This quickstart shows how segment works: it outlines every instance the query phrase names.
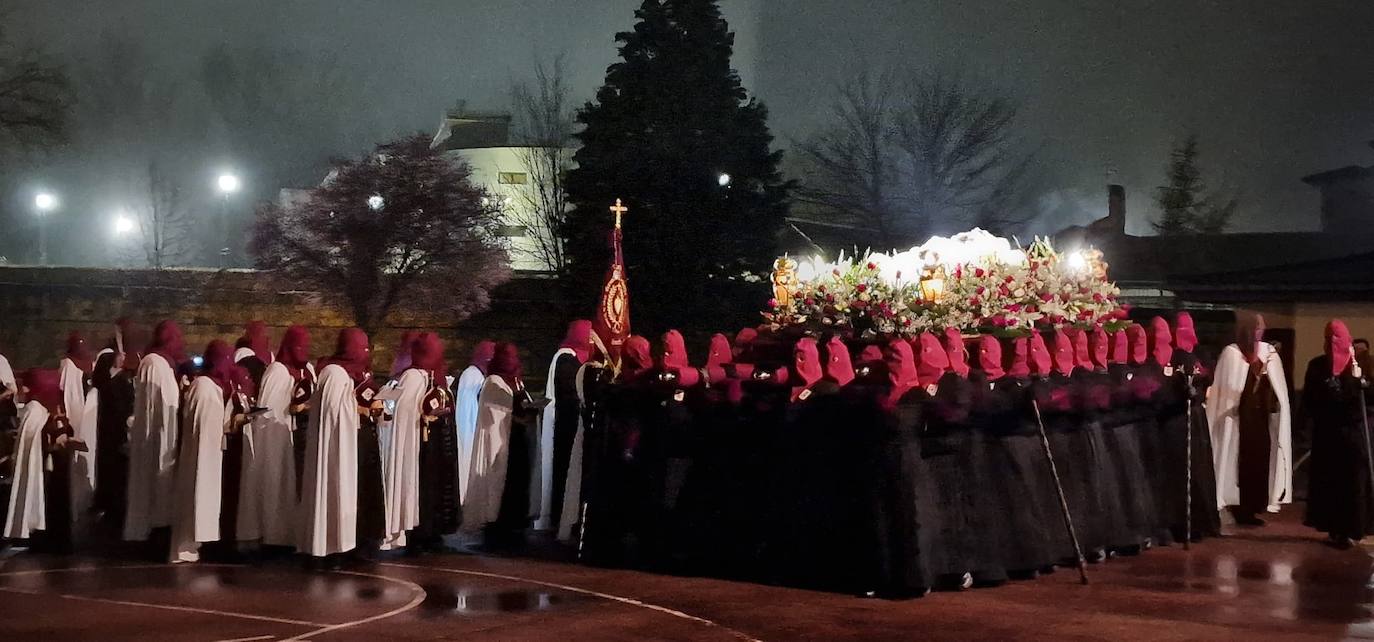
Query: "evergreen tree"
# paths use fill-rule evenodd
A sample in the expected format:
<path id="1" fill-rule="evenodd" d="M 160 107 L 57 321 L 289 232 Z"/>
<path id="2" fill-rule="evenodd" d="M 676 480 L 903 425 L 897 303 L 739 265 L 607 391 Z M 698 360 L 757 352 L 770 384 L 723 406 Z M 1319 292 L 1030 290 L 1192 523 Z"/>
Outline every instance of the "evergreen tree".
<path id="1" fill-rule="evenodd" d="M 619 197 L 631 211 L 625 216 L 625 250 L 637 329 L 652 330 L 709 320 L 714 324 L 732 323 L 729 312 L 751 314 L 768 294 L 756 286 L 741 288 L 738 278 L 744 271 L 766 272 L 776 256 L 775 245 L 786 215 L 789 184 L 782 180 L 778 167 L 782 153 L 772 150 L 764 106 L 748 95 L 730 61 L 734 39 L 714 0 L 643 0 L 633 31 L 617 33 L 621 60 L 608 67 L 605 83 L 578 113 L 580 146 L 567 182 L 572 210 L 563 229 L 574 299 L 593 305 L 609 256 L 606 239 L 614 221 L 607 208 Z"/>
<path id="2" fill-rule="evenodd" d="M 1220 234 L 1227 228 L 1238 204 L 1237 199 L 1221 200 L 1214 194 L 1209 193 L 1196 162 L 1199 155 L 1197 134 L 1189 134 L 1182 142 L 1175 146 L 1170 155 L 1170 162 L 1166 170 L 1167 184 L 1157 188 L 1157 202 L 1162 212 L 1161 217 L 1152 224 L 1158 234 L 1165 235 L 1190 234 Z"/>

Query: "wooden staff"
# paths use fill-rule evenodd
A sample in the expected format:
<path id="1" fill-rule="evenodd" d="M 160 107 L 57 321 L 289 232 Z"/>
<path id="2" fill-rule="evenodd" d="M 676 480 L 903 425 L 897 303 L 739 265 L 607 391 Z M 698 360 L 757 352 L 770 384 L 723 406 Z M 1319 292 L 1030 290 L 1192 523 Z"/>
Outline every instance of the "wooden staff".
<path id="1" fill-rule="evenodd" d="M 1074 527 L 1065 495 L 1042 417 L 1038 401 L 1032 396 L 1032 403 L 1043 447 L 1055 485 L 1065 526 L 1073 545 L 1082 584 L 1087 585 L 1089 581 L 1086 571 L 1086 563 L 1082 548 Z"/>
<path id="2" fill-rule="evenodd" d="M 1192 443 L 1193 417 L 1192 413 L 1194 386 L 1194 370 L 1190 369 L 1186 376 L 1186 421 L 1185 476 L 1185 537 L 1183 543 L 1183 550 L 1189 550 L 1192 533 L 1192 514 L 1191 510 L 1192 502 L 1191 490 L 1192 482 Z"/>

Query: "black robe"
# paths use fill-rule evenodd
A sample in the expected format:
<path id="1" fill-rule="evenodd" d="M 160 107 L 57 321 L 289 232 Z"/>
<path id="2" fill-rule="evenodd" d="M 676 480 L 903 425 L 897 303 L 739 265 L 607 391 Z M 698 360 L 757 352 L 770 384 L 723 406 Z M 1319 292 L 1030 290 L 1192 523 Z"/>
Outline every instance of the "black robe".
<path id="1" fill-rule="evenodd" d="M 1030 388 L 1028 379 L 1009 377 L 990 382 L 984 373 L 975 370 L 970 376 L 975 392 L 973 422 L 983 441 L 981 467 L 995 488 L 990 501 L 1004 518 L 1001 528 L 1006 536 L 1001 539 L 1001 563 L 1008 571 L 1022 575 L 1050 567 L 1060 560 L 1073 557 L 1070 540 L 1062 524 L 1061 510 L 1043 444 L 1030 404 Z"/>
<path id="2" fill-rule="evenodd" d="M 1370 408 L 1361 404 L 1361 392 L 1364 388 L 1366 405 L 1369 396 L 1364 379 L 1356 379 L 1349 370 L 1338 376 L 1332 376 L 1330 358 L 1323 355 L 1310 360 L 1307 368 L 1301 406 L 1305 419 L 1312 425 L 1312 442 L 1305 524 L 1334 537 L 1357 540 L 1374 532 L 1374 491 L 1371 486 L 1365 430 Z"/>
<path id="3" fill-rule="evenodd" d="M 1158 378 L 1148 373 L 1148 366 L 1114 364 L 1104 373 L 1085 374 L 1087 385 L 1084 392 L 1091 395 L 1092 386 L 1108 386 L 1112 404 L 1111 409 L 1094 411 L 1089 421 L 1092 434 L 1100 440 L 1093 443 L 1098 463 L 1100 511 L 1108 548 L 1121 552 L 1137 553 L 1145 543 L 1159 539 L 1160 512 L 1155 490 L 1158 484 L 1155 412 L 1150 400 L 1138 398 L 1137 393 L 1142 387 L 1158 383 Z"/>
<path id="4" fill-rule="evenodd" d="M 423 400 L 425 404 L 437 404 L 435 409 L 426 408 L 423 413 L 436 418 L 422 427 L 422 439 L 419 450 L 419 522 L 413 534 L 422 543 L 438 545 L 443 535 L 456 532 L 461 522 L 461 512 L 458 489 L 458 440 L 451 396 L 438 394 L 433 391 Z"/>
<path id="5" fill-rule="evenodd" d="M 1213 456 L 1204 402 L 1205 392 L 1211 381 L 1211 365 L 1204 363 L 1199 355 L 1176 349 L 1171 360 L 1173 372 L 1158 396 L 1158 421 L 1163 478 L 1163 517 L 1175 540 L 1183 540 L 1187 499 L 1184 492 L 1188 482 L 1188 438 L 1190 433 L 1189 410 L 1191 400 L 1191 478 L 1192 540 L 1221 535 L 1219 513 L 1216 509 L 1216 486 Z"/>
<path id="6" fill-rule="evenodd" d="M 92 507 L 104 513 L 104 522 L 116 529 L 122 529 L 126 501 L 128 466 L 128 426 L 133 414 L 135 370 L 120 369 L 112 376 L 111 369 L 115 365 L 115 356 L 112 352 L 101 355 L 95 363 L 92 381 L 98 392 L 97 422 L 96 485 Z"/>
<path id="7" fill-rule="evenodd" d="M 36 551 L 57 554 L 70 554 L 74 551 L 72 506 L 71 498 L 74 450 L 56 445 L 60 436 L 72 437 L 73 433 L 69 424 L 51 418 L 42 431 L 43 450 L 47 463 L 44 474 L 44 504 L 46 529 L 34 534 L 33 546 Z"/>
<path id="8" fill-rule="evenodd" d="M 1032 394 L 1048 437 L 1067 505 L 1084 554 L 1090 558 L 1098 556 L 1113 538 L 1115 522 L 1104 511 L 1102 498 L 1113 493 L 1103 485 L 1101 472 L 1105 466 L 1102 462 L 1103 449 L 1091 430 L 1080 406 L 1082 395 L 1079 383 L 1057 373 L 1031 380 Z M 1065 558 L 1060 562 L 1070 563 L 1074 562 L 1071 550 L 1067 550 Z"/>
<path id="9" fill-rule="evenodd" d="M 555 360 L 553 372 L 555 397 L 554 412 L 551 496 L 550 513 L 548 520 L 552 529 L 556 531 L 559 525 L 567 479 L 568 467 L 582 407 L 576 391 L 576 376 L 582 364 L 577 357 L 571 354 L 562 354 Z"/>
<path id="10" fill-rule="evenodd" d="M 360 414 L 357 444 L 357 510 L 356 535 L 358 542 L 373 545 L 381 542 L 386 537 L 385 497 L 383 483 L 383 466 L 381 457 L 377 418 L 369 414 Z M 378 390 L 374 380 L 369 379 L 355 389 L 357 405 L 364 408 L 370 406 Z"/>

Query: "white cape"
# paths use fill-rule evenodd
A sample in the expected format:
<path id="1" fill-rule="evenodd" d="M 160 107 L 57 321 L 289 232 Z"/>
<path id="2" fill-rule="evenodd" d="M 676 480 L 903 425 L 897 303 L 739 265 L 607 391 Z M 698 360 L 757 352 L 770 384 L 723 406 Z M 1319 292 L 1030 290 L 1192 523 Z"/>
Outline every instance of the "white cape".
<path id="1" fill-rule="evenodd" d="M 220 540 L 220 527 L 223 449 L 226 443 L 225 432 L 231 414 L 222 389 L 210 377 L 200 376 L 194 379 L 181 412 L 185 432 L 181 441 L 175 477 L 175 511 L 172 523 L 170 562 L 198 562 L 200 543 Z"/>
<path id="2" fill-rule="evenodd" d="M 574 351 L 568 348 L 560 348 L 551 359 L 547 377 L 545 395 L 549 403 L 542 411 L 538 434 L 536 456 L 530 461 L 538 462 L 538 466 L 531 466 L 532 472 L 530 502 L 530 515 L 535 519 L 534 526 L 535 530 L 548 530 L 553 512 L 553 469 L 555 434 L 556 400 L 556 386 L 555 377 L 557 362 L 562 355 L 576 355 Z"/>
<path id="3" fill-rule="evenodd" d="M 354 382 L 340 365 L 328 365 L 322 371 L 311 399 L 300 506 L 300 518 L 297 547 L 300 552 L 319 557 L 349 551 L 356 547 L 357 500 L 357 444 L 360 424 Z"/>
<path id="4" fill-rule="evenodd" d="M 1238 465 L 1239 439 L 1239 403 L 1241 394 L 1248 381 L 1249 366 L 1237 345 L 1231 344 L 1224 349 L 1217 363 L 1212 384 L 1207 393 L 1206 410 L 1214 452 L 1214 461 L 1217 483 L 1218 509 L 1239 504 Z M 1257 355 L 1264 363 L 1269 381 L 1278 399 L 1279 411 L 1270 416 L 1269 429 L 1270 433 L 1269 512 L 1278 512 L 1280 504 L 1291 503 L 1293 495 L 1290 402 L 1283 365 L 1275 350 L 1268 343 L 1259 343 Z"/>
<path id="5" fill-rule="evenodd" d="M 514 400 L 513 390 L 500 377 L 488 376 L 481 391 L 469 476 L 470 486 L 462 503 L 462 530 L 471 532 L 479 530 L 499 517 L 506 481 Z"/>
<path id="6" fill-rule="evenodd" d="M 486 377 L 476 366 L 470 366 L 461 373 L 455 392 L 455 420 L 459 446 L 458 461 L 459 494 L 460 504 L 466 496 L 470 482 L 469 478 L 477 419 L 480 394 Z"/>
<path id="7" fill-rule="evenodd" d="M 422 424 L 422 402 L 430 387 L 431 378 L 427 372 L 412 368 L 402 372 L 396 387 L 398 396 L 391 426 L 391 446 L 386 453 L 383 462 L 383 482 L 385 498 L 385 532 L 381 551 L 406 546 L 406 531 L 415 528 L 419 523 L 419 458 Z"/>
<path id="8" fill-rule="evenodd" d="M 145 541 L 152 528 L 171 525 L 174 473 L 177 448 L 180 392 L 173 368 L 160 354 L 148 354 L 141 360 L 135 382 L 134 415 L 129 433 L 128 448 L 129 456 L 127 510 L 124 528 L 124 540 Z"/>
<path id="9" fill-rule="evenodd" d="M 85 388 L 86 375 L 70 358 L 63 358 L 60 364 L 60 387 L 63 392 L 63 405 L 75 437 L 86 443 L 89 451 L 73 451 L 71 466 L 71 510 L 73 521 L 80 521 L 90 507 L 93 499 L 96 479 L 97 426 L 98 392 L 93 388 L 87 392 Z"/>
<path id="10" fill-rule="evenodd" d="M 17 393 L 17 382 L 11 365 L 6 357 L 0 354 L 0 387 L 8 389 Z"/>
<path id="11" fill-rule="evenodd" d="M 19 418 L 20 425 L 14 453 L 15 464 L 3 537 L 14 539 L 30 538 L 32 532 L 45 530 L 44 457 L 42 431 L 49 418 L 49 411 L 39 403 L 31 401 L 24 405 Z"/>
<path id="12" fill-rule="evenodd" d="M 570 543 L 573 539 L 573 528 L 581 519 L 581 497 L 585 434 L 583 414 L 579 412 L 577 429 L 572 446 L 567 473 L 565 489 L 557 537 L 561 541 Z M 579 402 L 585 404 L 585 378 L 589 365 L 599 366 L 602 364 L 583 364 L 579 369 L 576 376 L 576 388 Z"/>
<path id="13" fill-rule="evenodd" d="M 296 475 L 293 442 L 294 419 L 288 411 L 297 382 L 284 364 L 277 362 L 266 367 L 258 393 L 256 406 L 267 409 L 254 417 L 243 429 L 241 474 L 236 537 L 243 541 L 261 540 L 264 545 L 293 546 L 296 542 L 293 518 L 298 501 L 295 484 Z"/>

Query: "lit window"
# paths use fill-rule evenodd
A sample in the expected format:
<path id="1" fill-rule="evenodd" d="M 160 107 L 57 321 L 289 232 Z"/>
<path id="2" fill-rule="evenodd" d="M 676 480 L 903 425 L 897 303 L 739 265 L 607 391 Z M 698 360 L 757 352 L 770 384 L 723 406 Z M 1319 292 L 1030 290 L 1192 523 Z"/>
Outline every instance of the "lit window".
<path id="1" fill-rule="evenodd" d="M 523 185 L 527 183 L 527 174 L 519 172 L 498 172 L 498 183 L 505 185 Z"/>
<path id="2" fill-rule="evenodd" d="M 520 238 L 528 236 L 528 230 L 525 226 L 515 225 L 502 225 L 497 228 L 497 235 L 508 238 Z"/>

